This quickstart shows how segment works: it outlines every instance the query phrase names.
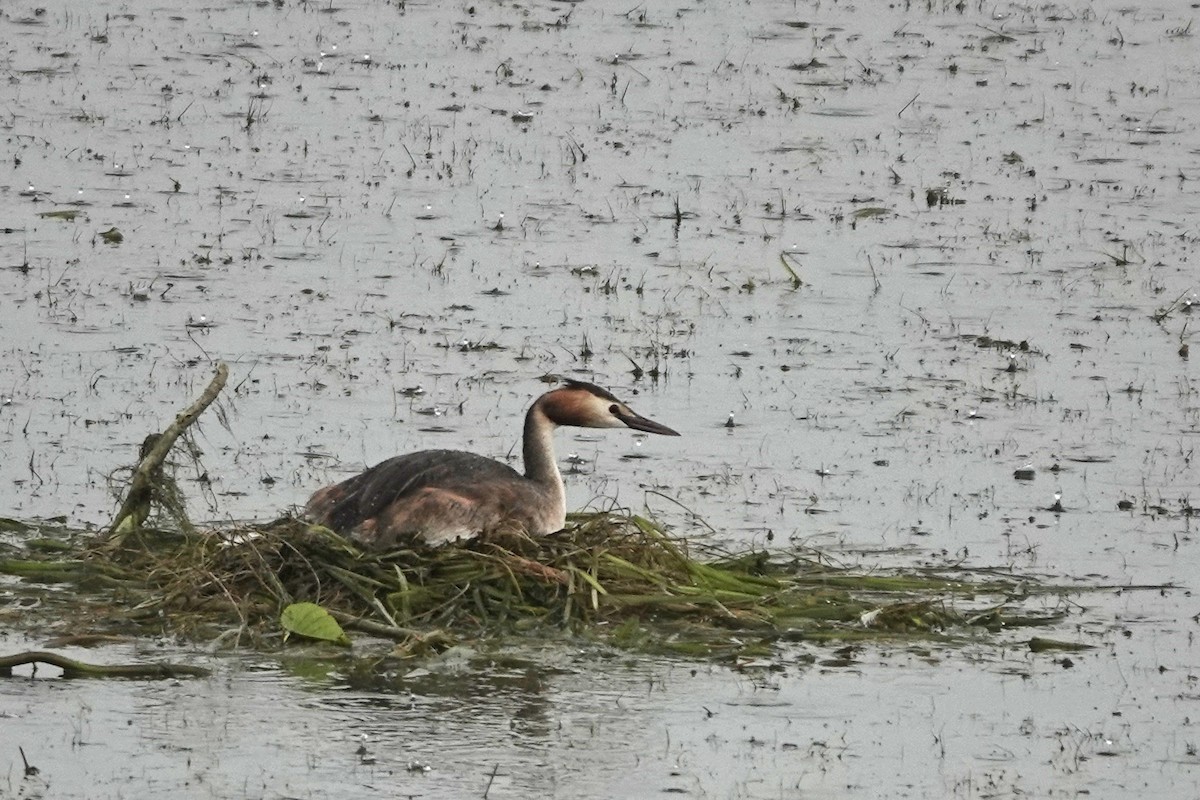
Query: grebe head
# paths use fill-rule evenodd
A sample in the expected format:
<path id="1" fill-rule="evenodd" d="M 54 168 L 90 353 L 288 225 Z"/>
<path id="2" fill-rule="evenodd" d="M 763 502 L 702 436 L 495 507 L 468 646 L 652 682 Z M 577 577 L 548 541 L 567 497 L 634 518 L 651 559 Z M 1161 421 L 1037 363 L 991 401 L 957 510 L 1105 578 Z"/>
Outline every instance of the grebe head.
<path id="1" fill-rule="evenodd" d="M 567 379 L 566 386 L 543 395 L 537 402 L 550 421 L 558 425 L 581 427 L 608 428 L 625 427 L 643 432 L 673 436 L 680 435 L 677 431 L 638 414 L 605 389 L 589 383 Z"/>

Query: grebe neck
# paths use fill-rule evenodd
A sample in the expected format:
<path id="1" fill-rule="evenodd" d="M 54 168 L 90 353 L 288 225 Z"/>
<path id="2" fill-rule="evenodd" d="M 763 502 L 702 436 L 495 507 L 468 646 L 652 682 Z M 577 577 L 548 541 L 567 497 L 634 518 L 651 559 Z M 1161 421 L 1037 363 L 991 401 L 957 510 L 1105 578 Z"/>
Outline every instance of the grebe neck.
<path id="1" fill-rule="evenodd" d="M 526 414 L 523 439 L 523 453 L 525 477 L 560 495 L 564 493 L 562 479 L 556 460 L 553 443 L 553 432 L 557 425 L 545 414 L 540 403 L 534 403 Z"/>

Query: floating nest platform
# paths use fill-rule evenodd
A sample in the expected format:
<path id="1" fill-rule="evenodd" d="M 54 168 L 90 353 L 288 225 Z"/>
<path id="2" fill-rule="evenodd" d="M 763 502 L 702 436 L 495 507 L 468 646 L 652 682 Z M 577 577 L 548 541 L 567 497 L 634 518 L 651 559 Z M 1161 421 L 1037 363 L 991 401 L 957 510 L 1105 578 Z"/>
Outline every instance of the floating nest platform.
<path id="1" fill-rule="evenodd" d="M 1063 617 L 1062 603 L 1034 612 L 1024 610 L 1031 596 L 1029 582 L 1016 577 L 951 575 L 948 571 L 863 572 L 835 566 L 819 554 L 734 553 L 675 537 L 644 516 L 590 512 L 571 516 L 565 531 L 535 539 L 518 536 L 484 539 L 437 549 L 401 549 L 385 553 L 370 553 L 329 529 L 293 518 L 186 534 L 146 530 L 88 548 L 81 566 L 123 592 L 133 618 L 166 619 L 175 630 L 201 638 L 232 629 L 265 637 L 281 629 L 281 614 L 301 603 L 318 607 L 347 629 L 400 640 L 408 650 L 434 649 L 458 640 L 553 630 L 633 649 L 704 657 L 768 655 L 786 640 L 973 639 L 1016 626 L 1049 624 Z"/>
<path id="2" fill-rule="evenodd" d="M 439 649 L 457 641 L 535 632 L 587 638 L 630 649 L 705 657 L 751 657 L 775 654 L 785 642 L 884 640 L 992 641 L 1009 628 L 1050 625 L 1067 615 L 1064 587 L 1045 586 L 1001 570 L 933 569 L 865 570 L 838 566 L 818 551 L 734 552 L 673 535 L 651 520 L 633 514 L 593 513 L 571 515 L 565 530 L 546 537 L 502 536 L 439 548 L 370 552 L 330 530 L 295 518 L 201 530 L 186 520 L 183 500 L 163 463 L 175 442 L 217 397 L 229 374 L 220 363 L 205 391 L 161 432 L 146 437 L 117 515 L 104 535 L 21 537 L 19 546 L 0 543 L 0 573 L 28 579 L 26 591 L 55 633 L 98 635 L 171 631 L 198 639 L 221 640 L 231 634 L 263 643 L 282 632 L 347 644 L 347 629 L 398 641 L 393 653 L 404 655 Z M 22 523 L 0 519 L 0 532 L 30 533 Z M 169 521 L 168 530 L 156 529 L 150 516 L 156 507 Z M 64 591 L 46 590 L 54 582 L 67 585 Z"/>

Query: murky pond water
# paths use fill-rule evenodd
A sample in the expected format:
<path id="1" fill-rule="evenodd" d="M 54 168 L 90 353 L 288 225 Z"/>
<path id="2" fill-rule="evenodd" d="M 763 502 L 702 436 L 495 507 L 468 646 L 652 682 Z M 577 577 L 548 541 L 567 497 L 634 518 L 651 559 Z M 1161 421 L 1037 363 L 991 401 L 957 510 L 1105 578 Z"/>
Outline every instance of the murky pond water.
<path id="1" fill-rule="evenodd" d="M 199 391 L 219 358 L 233 367 L 222 416 L 205 419 L 202 465 L 184 471 L 197 518 L 263 518 L 302 501 L 316 487 L 397 452 L 444 445 L 512 458 L 522 412 L 546 372 L 591 377 L 685 437 L 642 441 L 618 432 L 560 434 L 561 451 L 581 464 L 568 478 L 571 507 L 619 503 L 739 544 L 815 543 L 869 564 L 948 559 L 1120 586 L 1195 583 L 1197 546 L 1190 527 L 1200 406 L 1189 356 L 1200 206 L 1200 70 L 1190 8 L 1182 4 L 696 3 L 658 7 L 602 3 L 224 3 L 173 9 L 133 0 L 67 8 L 18 2 L 0 9 L 5 77 L 0 130 L 0 513 L 102 525 L 113 509 L 106 476 Z M 1100 646 L 1064 669 L 1052 654 L 865 652 L 851 669 L 801 666 L 756 678 L 693 665 L 559 653 L 562 668 L 508 666 L 372 687 L 288 674 L 286 665 L 220 661 L 218 680 L 181 684 L 0 683 L 0 793 L 21 794 L 19 743 L 59 797 L 182 792 L 194 796 L 481 795 L 494 763 L 501 764 L 489 796 L 647 796 L 675 790 L 709 797 L 1180 794 L 1197 769 L 1195 606 L 1183 590 L 1088 593 L 1063 634 Z M 376 765 L 358 763 L 359 734 L 371 735 Z M 407 762 L 426 759 L 434 771 L 409 774 Z"/>
<path id="2" fill-rule="evenodd" d="M 1189 751 L 1193 693 L 1183 691 L 1183 676 L 1151 669 L 1124 643 L 1077 659 L 1074 669 L 1024 650 L 940 653 L 868 648 L 850 667 L 788 664 L 779 672 L 734 673 L 726 669 L 574 650 L 564 643 L 547 652 L 450 657 L 410 675 L 357 679 L 304 660 L 217 659 L 150 648 L 112 648 L 110 655 L 128 660 L 173 656 L 216 667 L 219 678 L 182 682 L 5 681 L 0 686 L 7 779 L 0 783 L 9 796 L 108 798 L 181 793 L 190 797 L 479 797 L 557 797 L 651 797 L 674 793 L 703 797 L 900 797 L 1127 796 L 1186 797 L 1194 787 L 1195 756 Z M 41 774 L 22 782 L 18 744 Z"/>

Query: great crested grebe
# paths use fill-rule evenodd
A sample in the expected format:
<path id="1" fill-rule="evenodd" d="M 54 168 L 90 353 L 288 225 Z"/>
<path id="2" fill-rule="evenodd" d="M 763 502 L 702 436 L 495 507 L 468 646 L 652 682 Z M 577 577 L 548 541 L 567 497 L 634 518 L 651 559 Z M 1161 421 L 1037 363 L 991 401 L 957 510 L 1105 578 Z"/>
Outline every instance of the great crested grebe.
<path id="1" fill-rule="evenodd" d="M 403 544 L 420 543 L 433 546 L 496 531 L 522 531 L 536 537 L 563 529 L 566 513 L 564 484 L 555 459 L 552 433 L 557 426 L 628 429 L 678 437 L 677 431 L 635 413 L 608 391 L 587 382 L 567 380 L 566 385 L 537 397 L 525 416 L 523 439 L 524 476 L 504 463 L 465 451 L 428 450 L 392 457 L 345 481 L 316 491 L 305 506 L 308 517 L 317 523 L 349 535 L 373 550 L 384 550 Z"/>

